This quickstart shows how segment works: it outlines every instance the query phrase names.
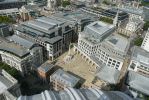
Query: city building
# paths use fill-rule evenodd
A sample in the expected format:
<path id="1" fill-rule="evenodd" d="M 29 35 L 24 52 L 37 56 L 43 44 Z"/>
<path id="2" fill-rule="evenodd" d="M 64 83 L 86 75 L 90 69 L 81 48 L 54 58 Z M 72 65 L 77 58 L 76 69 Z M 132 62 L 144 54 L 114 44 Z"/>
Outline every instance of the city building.
<path id="1" fill-rule="evenodd" d="M 132 54 L 130 64 L 128 68 L 128 70 L 130 70 L 141 74 L 148 75 L 149 75 L 149 65 L 148 61 L 149 59 L 149 55 L 148 51 L 145 50 L 139 47 L 133 47 L 132 51 L 133 49 Z"/>
<path id="2" fill-rule="evenodd" d="M 125 30 L 128 35 L 127 36 L 130 36 L 134 34 L 134 33 L 137 34 L 138 33 L 139 34 L 141 32 L 144 25 L 144 22 L 142 20 L 136 19 L 129 19 L 129 20 L 126 26 Z M 123 32 L 122 33 L 123 35 Z M 125 32 L 124 31 L 124 33 L 125 33 Z M 130 34 L 128 34 L 128 33 L 129 33 Z"/>
<path id="3" fill-rule="evenodd" d="M 106 66 L 107 65 L 104 65 L 99 69 L 98 70 L 96 73 L 96 77 L 100 80 L 101 80 L 105 81 L 102 83 L 104 83 L 102 87 L 105 87 L 112 84 L 112 85 L 116 85 L 119 81 L 120 71 L 114 68 Z"/>
<path id="4" fill-rule="evenodd" d="M 4 70 L 0 70 L 0 97 L 1 100 L 12 100 L 12 98 L 19 97 L 21 95 L 20 86 L 18 83 L 19 82 Z M 13 97 L 9 99 L 6 99 L 10 97 Z M 1 99 L 1 98 L 5 98 L 3 99 Z"/>
<path id="5" fill-rule="evenodd" d="M 142 48 L 147 51 L 149 52 L 149 44 L 148 46 L 149 42 L 149 28 L 148 31 L 147 31 L 144 39 L 142 43 L 141 48 Z"/>
<path id="6" fill-rule="evenodd" d="M 2 37 L 6 37 L 11 35 L 11 31 L 13 30 L 11 30 L 9 25 L 5 24 L 0 24 L 0 36 Z"/>
<path id="7" fill-rule="evenodd" d="M 39 67 L 38 66 L 38 71 L 37 69 L 39 77 L 44 81 L 46 82 L 50 80 L 49 79 L 50 75 L 54 72 L 54 69 L 55 65 L 51 64 L 51 63 L 47 61 L 44 63 Z"/>
<path id="8" fill-rule="evenodd" d="M 128 15 L 126 12 L 118 10 L 119 9 L 112 8 L 108 9 L 102 8 L 88 8 L 90 7 L 86 8 L 88 7 L 84 7 L 80 9 L 82 10 L 82 11 L 87 13 L 95 15 L 99 17 L 107 17 L 113 19 L 116 17 L 117 13 L 118 12 L 119 12 L 118 17 L 118 21 L 121 21 L 122 22 L 128 19 L 129 16 Z"/>
<path id="9" fill-rule="evenodd" d="M 53 91 L 47 91 L 47 90 L 39 94 L 34 95 L 30 96 L 21 96 L 16 100 L 38 100 L 36 99 L 41 100 L 133 100 L 132 98 L 125 94 L 121 92 L 117 91 L 104 91 L 94 88 L 83 89 L 82 87 L 82 89 L 66 88 L 64 90 L 59 92 Z"/>
<path id="10" fill-rule="evenodd" d="M 7 9 L 16 8 L 20 8 L 27 3 L 26 2 L 25 0 L 1 0 L 0 3 L 0 10 Z"/>
<path id="11" fill-rule="evenodd" d="M 1 38 L 0 39 L 0 57 L 2 61 L 15 68 L 22 73 L 22 75 L 26 74 L 33 68 L 31 67 L 36 67 L 40 66 L 41 63 L 42 65 L 43 59 L 43 55 L 42 48 L 37 45 L 22 38 L 16 35 L 14 35 L 10 37 L 9 36 L 8 40 Z"/>
<path id="12" fill-rule="evenodd" d="M 112 67 L 116 69 L 121 70 L 126 55 L 129 47 L 129 40 L 115 33 L 115 26 L 113 25 L 108 24 L 98 21 L 92 23 L 87 26 L 86 27 L 84 31 L 79 33 L 79 36 L 78 43 L 75 47 L 75 50 L 76 52 L 81 54 L 86 60 L 87 61 L 92 65 L 96 68 L 100 67 L 101 63 L 106 65 L 107 66 Z"/>
<path id="13" fill-rule="evenodd" d="M 0 0 L 0 15 L 3 16 L 14 16 L 19 15 L 19 8 L 20 8 L 24 5 L 26 5 L 26 1 L 24 0 Z"/>
<path id="14" fill-rule="evenodd" d="M 137 46 L 133 47 L 132 52 L 131 60 L 128 68 L 129 72 L 128 70 L 128 74 L 126 78 L 126 84 L 130 92 L 128 93 L 132 96 L 136 98 L 142 95 L 142 96 L 146 96 L 149 95 L 149 87 L 147 83 L 149 82 L 149 61 L 148 63 L 149 59 L 149 52 L 139 47 L 135 47 Z"/>
<path id="15" fill-rule="evenodd" d="M 143 7 L 143 17 L 145 21 L 149 21 L 149 7 L 145 6 L 147 7 Z"/>
<path id="16" fill-rule="evenodd" d="M 67 72 L 63 71 L 65 70 L 59 69 L 57 71 L 50 76 L 50 82 L 54 90 L 59 91 L 59 90 L 63 90 L 63 89 L 68 87 L 72 87 L 72 88 L 77 86 L 80 79 L 72 75 Z"/>
<path id="17" fill-rule="evenodd" d="M 26 5 L 22 6 L 19 10 L 20 16 L 21 14 L 21 19 L 23 19 L 23 21 L 30 20 L 40 16 L 40 11 L 41 9 L 36 5 Z"/>
<path id="18" fill-rule="evenodd" d="M 16 30 L 15 29 L 16 33 L 17 34 L 28 40 L 36 43 L 44 47 L 44 57 L 49 58 L 51 60 L 53 60 L 59 56 L 63 51 L 64 50 L 68 49 L 70 43 L 77 40 L 77 35 L 76 30 L 77 30 L 76 26 L 75 26 L 68 21 L 64 19 L 56 17 L 52 17 L 52 16 L 50 17 L 41 17 L 37 19 L 25 22 L 18 26 Z"/>
<path id="19" fill-rule="evenodd" d="M 80 11 L 82 10 L 78 10 L 73 12 L 57 13 L 52 16 L 54 16 L 58 17 L 63 18 L 73 23 L 75 24 L 73 25 L 77 24 L 78 32 L 80 32 L 84 30 L 84 27 L 92 22 L 96 21 L 97 19 L 98 21 L 98 17 L 87 13 Z"/>
<path id="20" fill-rule="evenodd" d="M 12 16 L 10 17 L 15 16 L 19 16 L 19 9 L 17 8 L 13 8 L 9 9 L 6 9 L 0 10 L 0 16 L 9 16 L 7 17 Z"/>
<path id="21" fill-rule="evenodd" d="M 142 75 L 133 71 L 128 71 L 127 76 L 126 82 L 125 82 L 127 86 L 128 90 L 128 94 L 133 97 L 136 98 L 147 96 L 149 95 L 149 85 L 148 87 L 149 77 L 148 76 Z"/>

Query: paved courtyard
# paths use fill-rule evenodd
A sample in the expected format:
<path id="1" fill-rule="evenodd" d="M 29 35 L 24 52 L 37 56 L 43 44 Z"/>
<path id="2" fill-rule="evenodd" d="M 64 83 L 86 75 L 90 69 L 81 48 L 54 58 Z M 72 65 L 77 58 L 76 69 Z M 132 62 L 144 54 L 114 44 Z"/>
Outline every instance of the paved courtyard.
<path id="1" fill-rule="evenodd" d="M 62 53 L 64 54 L 60 56 L 57 60 L 56 65 L 60 66 L 61 67 L 66 71 L 72 72 L 72 73 L 76 74 L 76 75 L 81 77 L 82 78 L 86 80 L 84 84 L 87 85 L 93 81 L 94 77 L 94 72 L 93 74 L 90 70 L 89 72 L 90 66 L 86 61 L 85 63 L 85 60 L 80 56 L 82 55 L 77 54 L 73 51 L 73 47 L 71 50 L 71 55 L 73 55 L 72 59 L 70 61 L 66 62 L 65 63 L 65 59 L 68 54 L 68 52 Z"/>

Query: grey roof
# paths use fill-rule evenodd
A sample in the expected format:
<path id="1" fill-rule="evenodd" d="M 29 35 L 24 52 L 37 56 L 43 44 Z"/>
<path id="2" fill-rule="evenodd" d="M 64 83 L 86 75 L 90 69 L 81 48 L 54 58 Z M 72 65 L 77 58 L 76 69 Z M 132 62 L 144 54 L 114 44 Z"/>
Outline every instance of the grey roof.
<path id="1" fill-rule="evenodd" d="M 45 72 L 45 73 L 52 69 L 54 66 L 54 65 L 50 63 L 48 61 L 44 63 L 37 69 L 40 70 L 41 70 Z"/>
<path id="2" fill-rule="evenodd" d="M 1 38 L 0 39 L 0 50 L 6 52 L 11 53 L 19 57 L 22 57 L 30 53 L 29 52 L 26 48 L 25 48 L 13 42 L 8 41 Z"/>
<path id="3" fill-rule="evenodd" d="M 9 75 L 6 71 L 0 69 L 0 95 L 2 93 L 13 86 L 13 85 L 16 84 L 17 81 L 18 81 L 13 78 L 12 76 Z M 7 75 L 8 74 L 8 75 Z M 8 78 L 9 77 L 9 78 Z M 11 78 L 10 77 L 11 77 Z M 10 79 L 9 78 L 10 78 Z"/>
<path id="4" fill-rule="evenodd" d="M 15 41 L 13 42 L 17 43 L 22 46 L 29 49 L 34 45 L 34 43 L 27 40 L 23 38 L 16 35 L 12 35 L 14 36 L 10 36 L 8 39 L 11 41 Z"/>
<path id="5" fill-rule="evenodd" d="M 47 42 L 51 44 L 53 44 L 58 41 L 62 39 L 64 37 L 60 36 L 55 36 L 57 37 L 54 37 L 50 39 L 45 37 L 41 38 L 42 40 Z"/>
<path id="6" fill-rule="evenodd" d="M 101 42 L 102 40 L 112 33 L 115 28 L 114 26 L 100 21 L 95 21 L 97 22 L 94 22 L 90 24 L 85 27 L 84 32 L 81 33 L 84 33 L 85 37 L 84 35 L 84 38 L 94 44 L 97 43 Z"/>
<path id="7" fill-rule="evenodd" d="M 105 38 L 105 42 L 111 45 L 113 49 L 118 50 L 124 53 L 126 53 L 128 49 L 129 44 L 129 40 L 127 38 L 120 36 L 122 35 L 115 34 L 113 34 L 110 36 L 106 39 Z"/>
<path id="8" fill-rule="evenodd" d="M 52 78 L 70 87 L 74 87 L 79 81 L 80 79 L 72 75 L 67 72 L 63 71 L 65 70 L 60 69 L 59 68 L 56 72 L 51 75 L 51 79 Z"/>
<path id="9" fill-rule="evenodd" d="M 23 1 L 24 2 L 26 0 L 1 0 L 0 3 L 1 4 L 5 3 L 18 2 L 22 2 Z"/>
<path id="10" fill-rule="evenodd" d="M 105 81 L 111 84 L 117 84 L 118 82 L 119 77 L 120 75 L 120 71 L 114 68 L 106 66 L 107 65 L 103 65 L 101 69 L 100 68 L 99 72 L 97 72 L 96 76 L 100 79 Z"/>
<path id="11" fill-rule="evenodd" d="M 59 24 L 59 26 L 65 23 L 65 21 L 57 19 L 56 19 L 51 16 L 52 17 L 43 17 L 36 19 L 38 21 L 49 24 L 49 25 L 53 25 L 56 26 L 54 25 L 58 26 Z"/>
<path id="12" fill-rule="evenodd" d="M 136 61 L 142 64 L 147 67 L 149 67 L 149 53 L 145 50 L 139 47 L 135 46 L 136 47 L 133 47 L 132 51 L 133 50 L 132 54 L 131 59 Z M 140 65 L 140 67 L 141 67 L 141 66 Z"/>
<path id="13" fill-rule="evenodd" d="M 134 89 L 143 93 L 147 95 L 149 95 L 149 84 L 148 86 L 149 81 L 149 77 L 144 77 L 146 76 L 141 75 L 138 73 L 131 71 L 129 71 L 128 74 L 126 82 L 128 85 L 129 86 Z"/>
<path id="14" fill-rule="evenodd" d="M 39 94 L 34 95 L 30 96 L 21 96 L 17 99 L 20 100 L 133 100 L 132 98 L 121 92 L 115 91 L 104 91 L 93 88 L 85 89 L 79 89 L 67 88 L 64 90 L 59 92 L 51 91 L 47 91 L 47 90 Z"/>

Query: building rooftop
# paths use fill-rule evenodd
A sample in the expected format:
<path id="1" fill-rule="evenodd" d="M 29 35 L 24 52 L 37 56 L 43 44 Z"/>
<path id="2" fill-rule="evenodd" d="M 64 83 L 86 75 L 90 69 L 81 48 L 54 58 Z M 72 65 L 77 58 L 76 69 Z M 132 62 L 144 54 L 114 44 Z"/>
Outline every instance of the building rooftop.
<path id="1" fill-rule="evenodd" d="M 25 2 L 25 0 L 0 0 L 0 4 L 6 3 L 17 2 Z"/>
<path id="2" fill-rule="evenodd" d="M 51 75 L 51 79 L 52 78 L 60 82 L 61 83 L 62 83 L 70 87 L 74 87 L 79 81 L 80 79 L 68 73 L 61 69 L 58 69 L 55 73 Z"/>
<path id="3" fill-rule="evenodd" d="M 38 66 L 38 70 L 40 70 L 46 73 L 47 72 L 53 68 L 54 66 L 54 65 L 50 63 L 48 61 L 44 63 L 39 67 Z"/>
<path id="4" fill-rule="evenodd" d="M 42 39 L 42 40 L 51 44 L 52 44 L 62 39 L 64 37 L 60 36 L 55 36 L 57 37 L 54 37 L 50 39 L 45 37 L 40 39 Z"/>
<path id="5" fill-rule="evenodd" d="M 147 95 L 149 95 L 149 84 L 148 86 L 149 81 L 149 77 L 146 77 L 135 72 L 131 71 L 129 71 L 128 74 L 127 78 L 126 83 L 127 84 L 132 88 L 137 90 Z"/>
<path id="6" fill-rule="evenodd" d="M 9 40 L 14 42 L 28 49 L 30 49 L 34 44 L 34 43 L 27 40 L 23 38 L 16 35 L 14 35 L 7 38 L 9 39 Z"/>
<path id="7" fill-rule="evenodd" d="M 82 11 L 78 10 L 74 12 L 69 12 L 57 13 L 52 16 L 54 16 L 66 19 L 67 20 L 74 21 L 78 21 L 76 22 L 81 23 L 82 20 L 82 22 L 85 21 L 92 20 L 96 19 L 96 17 L 92 15 L 86 13 L 82 13 Z"/>
<path id="8" fill-rule="evenodd" d="M 142 64 L 149 68 L 149 53 L 145 50 L 139 47 L 136 47 L 136 45 L 133 49 L 133 50 L 132 54 L 131 59 L 141 63 Z M 141 67 L 141 66 L 140 65 L 140 67 Z"/>
<path id="9" fill-rule="evenodd" d="M 0 94 L 4 92 L 8 89 L 12 87 L 13 85 L 17 83 L 17 80 L 15 79 L 5 71 L 4 70 L 0 70 Z"/>
<path id="10" fill-rule="evenodd" d="M 99 72 L 96 73 L 96 75 L 98 78 L 107 82 L 110 84 L 117 84 L 118 82 L 119 77 L 120 75 L 120 71 L 114 68 L 106 66 L 107 65 L 103 65 L 99 71 Z"/>
<path id="11" fill-rule="evenodd" d="M 82 36 L 87 40 L 93 43 L 99 43 L 100 42 L 105 38 L 112 33 L 115 28 L 114 25 L 112 25 L 99 21 L 95 21 L 97 22 L 94 22 L 85 27 L 85 29 L 83 33 L 82 31 Z"/>
<path id="12" fill-rule="evenodd" d="M 24 56 L 29 54 L 29 51 L 25 48 L 24 47 L 17 44 L 13 42 L 8 41 L 1 38 L 0 39 L 0 50 L 6 52 L 13 54 L 19 57 L 24 57 Z"/>
<path id="13" fill-rule="evenodd" d="M 126 53 L 127 50 L 129 45 L 129 40 L 127 38 L 120 36 L 122 35 L 117 34 L 113 34 L 106 39 L 105 40 L 106 43 L 111 45 L 113 48 L 113 49 L 118 50 L 122 52 Z"/>

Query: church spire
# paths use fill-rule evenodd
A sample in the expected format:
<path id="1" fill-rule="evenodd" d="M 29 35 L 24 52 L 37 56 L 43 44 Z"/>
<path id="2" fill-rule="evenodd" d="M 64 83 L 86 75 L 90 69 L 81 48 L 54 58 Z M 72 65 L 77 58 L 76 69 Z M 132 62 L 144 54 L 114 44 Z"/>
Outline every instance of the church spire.
<path id="1" fill-rule="evenodd" d="M 119 10 L 118 10 L 116 15 L 113 21 L 113 25 L 117 26 L 118 22 Z"/>

